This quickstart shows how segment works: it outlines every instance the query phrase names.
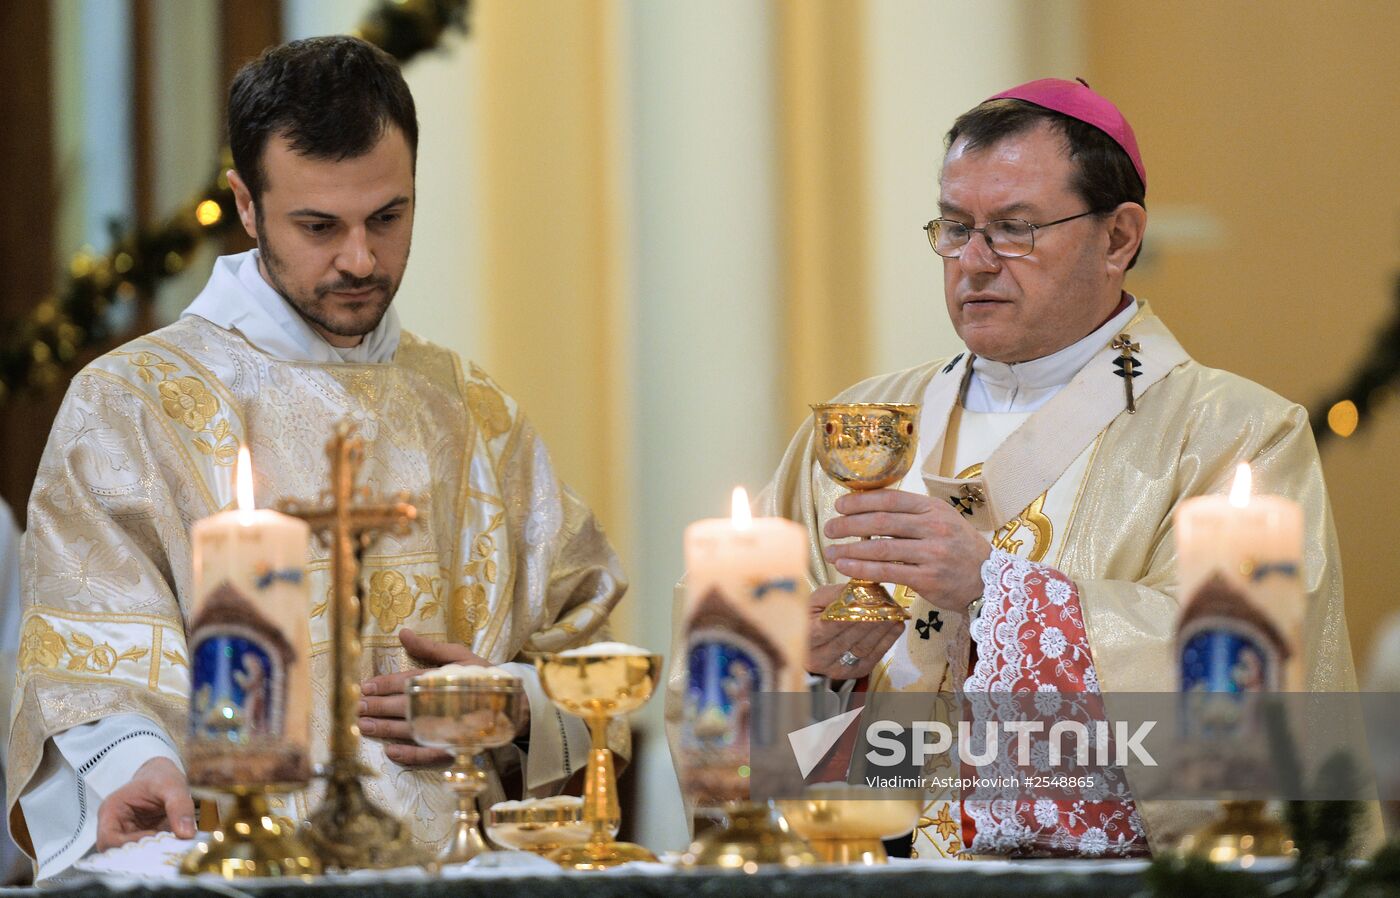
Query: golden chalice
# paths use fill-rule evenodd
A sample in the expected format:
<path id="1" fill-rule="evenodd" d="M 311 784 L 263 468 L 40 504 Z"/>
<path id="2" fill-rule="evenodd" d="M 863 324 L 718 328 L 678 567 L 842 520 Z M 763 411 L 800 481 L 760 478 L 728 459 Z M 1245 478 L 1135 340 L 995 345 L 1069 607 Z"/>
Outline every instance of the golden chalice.
<path id="1" fill-rule="evenodd" d="M 633 861 L 656 861 L 655 855 L 641 845 L 615 841 L 612 836 L 620 824 L 621 817 L 612 752 L 607 745 L 606 731 L 611 718 L 637 710 L 650 699 L 660 675 L 662 657 L 627 646 L 599 644 L 558 654 L 543 655 L 536 662 L 543 690 L 560 709 L 587 720 L 591 735 L 591 750 L 584 791 L 584 819 L 591 828 L 589 841 L 585 845 L 560 847 L 548 856 L 563 867 L 582 870 L 605 869 Z"/>
<path id="2" fill-rule="evenodd" d="M 473 668 L 454 665 L 415 676 L 408 684 L 408 720 L 414 740 L 420 745 L 446 750 L 454 755 L 454 761 L 443 776 L 457 798 L 453 831 L 437 858 L 440 864 L 461 863 L 490 850 L 479 831 L 476 797 L 487 786 L 488 776 L 480 763 L 480 752 L 511 743 L 523 721 L 526 704 L 520 679 L 494 668 Z"/>
<path id="3" fill-rule="evenodd" d="M 914 462 L 919 406 L 915 404 L 881 403 L 812 405 L 816 456 L 823 469 L 836 482 L 854 491 L 883 489 L 900 482 Z M 839 597 L 826 608 L 822 620 L 848 622 L 905 621 L 909 614 L 896 603 L 880 583 L 861 579 L 851 579 Z"/>
<path id="4" fill-rule="evenodd" d="M 886 863 L 888 858 L 882 840 L 902 835 L 913 830 L 920 817 L 923 801 L 918 792 L 910 790 L 878 790 L 835 783 L 808 787 L 803 798 L 779 800 L 777 804 L 794 831 L 805 838 L 818 859 L 826 863 L 861 864 L 873 865 Z"/>

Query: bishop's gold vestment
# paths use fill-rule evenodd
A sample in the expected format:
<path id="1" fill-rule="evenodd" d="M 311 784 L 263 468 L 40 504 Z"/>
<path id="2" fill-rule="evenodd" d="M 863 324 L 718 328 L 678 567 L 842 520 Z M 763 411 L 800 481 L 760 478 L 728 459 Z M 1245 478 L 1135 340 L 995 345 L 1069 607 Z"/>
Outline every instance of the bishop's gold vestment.
<path id="1" fill-rule="evenodd" d="M 144 714 L 179 741 L 187 730 L 189 661 L 185 638 L 191 599 L 190 527 L 195 520 L 233 506 L 231 469 L 241 442 L 251 447 L 257 494 L 265 506 L 283 497 L 315 501 L 328 483 L 327 441 L 336 422 L 349 417 L 367 444 L 359 484 L 375 494 L 412 493 L 420 522 L 406 537 L 382 536 L 364 557 L 365 631 L 361 678 L 413 667 L 395 633 L 407 627 L 426 637 L 460 642 L 493 664 L 596 640 L 626 586 L 615 554 L 587 508 L 556 477 L 544 444 L 510 399 L 475 365 L 464 370 L 456 354 L 405 333 L 388 364 L 322 364 L 279 361 L 203 318 L 188 317 L 102 357 L 76 376 L 55 422 L 31 500 L 24 566 L 25 602 L 7 780 L 11 818 L 24 845 L 24 825 L 17 799 L 34 776 L 50 736 L 117 713 Z M 404 769 L 385 758 L 382 742 L 365 739 L 362 760 L 380 775 L 367 783 L 370 796 L 407 820 L 416 840 L 434 845 L 449 831 L 452 802 L 436 769 Z M 329 556 L 314 540 L 310 568 L 314 757 L 325 758 L 330 688 Z M 565 743 L 562 758 L 525 757 L 527 786 L 540 786 L 540 770 L 557 769 L 556 787 L 573 769 Z M 303 818 L 319 791 L 314 787 L 280 812 Z M 486 797 L 503 798 L 497 781 Z"/>
<path id="2" fill-rule="evenodd" d="M 1087 435 L 1095 444 L 1066 531 L 1056 536 L 1056 566 L 1076 584 L 1105 705 L 1113 715 L 1113 693 L 1173 691 L 1178 687 L 1173 644 L 1178 609 L 1173 511 L 1187 497 L 1227 491 L 1239 461 L 1252 464 L 1257 492 L 1285 495 L 1302 504 L 1305 524 L 1305 588 L 1309 598 L 1302 655 L 1306 688 L 1313 691 L 1354 691 L 1355 680 L 1345 619 L 1338 545 L 1317 451 L 1304 409 L 1241 377 L 1198 364 L 1181 353 L 1182 360 L 1137 396 L 1135 414 L 1122 410 L 1103 429 Z M 806 525 L 810 538 L 809 574 L 816 586 L 845 580 L 824 558 L 824 523 L 835 515 L 834 502 L 845 490 L 824 474 L 815 458 L 809 426 L 796 433 L 772 482 L 756 502 L 756 513 L 786 517 Z M 944 359 L 858 383 L 831 401 L 920 403 L 937 378 L 963 378 L 966 362 Z M 1140 802 L 1150 845 L 1158 849 L 1198 825 L 1214 803 Z M 950 613 L 953 625 L 944 630 L 951 658 L 968 658 L 966 617 Z M 1176 342 L 1144 302 L 1126 329 L 1134 334 L 1150 328 Z M 934 672 L 905 688 L 935 691 L 942 678 Z M 1120 379 L 1109 384 L 1118 402 L 1124 402 Z M 957 670 L 948 688 L 963 688 Z"/>

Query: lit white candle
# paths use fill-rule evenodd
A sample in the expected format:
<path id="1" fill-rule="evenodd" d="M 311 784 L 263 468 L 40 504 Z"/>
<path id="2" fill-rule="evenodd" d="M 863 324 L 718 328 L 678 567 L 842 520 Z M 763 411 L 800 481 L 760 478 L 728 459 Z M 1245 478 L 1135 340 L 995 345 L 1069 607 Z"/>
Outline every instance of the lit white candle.
<path id="1" fill-rule="evenodd" d="M 750 798 L 750 749 L 753 739 L 771 739 L 791 729 L 772 719 L 755 720 L 754 695 L 761 693 L 806 691 L 807 618 L 807 540 L 804 528 L 783 518 L 752 518 L 744 489 L 735 488 L 731 518 L 700 520 L 685 529 L 684 546 L 687 574 L 682 646 L 687 679 L 680 743 L 680 772 L 683 790 L 702 808 Z"/>
<path id="2" fill-rule="evenodd" d="M 196 521 L 192 530 L 194 611 L 191 617 L 190 660 L 191 674 L 190 783 L 205 786 L 295 784 L 305 782 L 309 773 L 309 595 L 306 574 L 310 529 L 304 521 L 271 510 L 255 508 L 250 456 L 243 446 L 236 469 L 237 508 Z"/>
<path id="3" fill-rule="evenodd" d="M 1250 467 L 1241 463 L 1229 496 L 1214 495 L 1191 498 L 1178 507 L 1174 520 L 1178 558 L 1178 579 L 1184 627 L 1220 607 L 1226 597 L 1247 617 L 1250 608 L 1273 626 L 1265 641 L 1280 638 L 1283 650 L 1278 671 L 1262 678 L 1267 689 L 1297 689 L 1302 622 L 1305 609 L 1303 578 L 1303 516 L 1300 504 L 1280 496 L 1252 495 Z M 1254 661 L 1235 665 L 1247 673 Z M 1224 658 L 1225 649 L 1217 645 L 1215 650 Z"/>
<path id="4" fill-rule="evenodd" d="M 802 691 L 806 689 L 807 615 L 807 535 L 800 525 L 782 518 L 753 518 L 743 486 L 734 488 L 731 518 L 697 520 L 685 529 L 684 546 L 687 577 L 686 619 L 690 618 L 707 595 L 721 595 L 748 626 L 763 634 L 778 649 L 776 680 L 763 688 L 779 691 Z"/>

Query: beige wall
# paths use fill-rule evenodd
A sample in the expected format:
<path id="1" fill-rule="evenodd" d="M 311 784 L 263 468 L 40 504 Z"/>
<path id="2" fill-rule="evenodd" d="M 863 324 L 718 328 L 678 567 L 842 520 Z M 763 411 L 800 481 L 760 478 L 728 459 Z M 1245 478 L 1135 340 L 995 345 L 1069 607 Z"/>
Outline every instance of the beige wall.
<path id="1" fill-rule="evenodd" d="M 478 137 L 481 219 L 480 270 L 482 302 L 480 361 L 522 405 L 553 448 L 556 464 L 617 538 L 626 527 L 626 503 L 628 322 L 620 246 L 625 230 L 619 207 L 623 200 L 618 145 L 621 138 L 618 7 L 612 0 L 573 0 L 557 3 L 481 2 L 474 7 L 473 24 L 481 58 L 480 82 L 474 86 L 480 115 Z"/>
<path id="2" fill-rule="evenodd" d="M 1400 261 L 1400 4 L 1349 2 L 1323 4 L 1294 0 L 1264 4 L 1191 0 L 1166 4 L 1092 3 L 1087 8 L 1087 80 L 1120 104 L 1134 125 L 1149 173 L 1149 256 L 1131 276 L 1128 288 L 1150 299 L 1191 352 L 1204 363 L 1235 370 L 1310 408 L 1340 384 L 1370 347 L 1376 327 L 1394 312 L 1393 292 Z M 1392 407 L 1358 435 L 1329 444 L 1324 461 L 1342 546 L 1352 644 L 1362 662 L 1381 618 L 1400 608 L 1392 582 L 1400 567 L 1389 539 L 1393 512 L 1400 503 L 1400 480 L 1390 471 L 1391 450 L 1400 444 L 1400 407 Z"/>

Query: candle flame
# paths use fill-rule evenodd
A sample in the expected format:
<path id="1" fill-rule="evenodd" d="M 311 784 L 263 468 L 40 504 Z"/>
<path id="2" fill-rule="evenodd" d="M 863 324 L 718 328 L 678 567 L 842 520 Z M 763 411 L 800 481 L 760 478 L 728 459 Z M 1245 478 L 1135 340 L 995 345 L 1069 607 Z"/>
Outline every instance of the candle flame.
<path id="1" fill-rule="evenodd" d="M 1237 467 L 1235 479 L 1229 495 L 1229 501 L 1232 506 L 1244 508 L 1249 505 L 1252 486 L 1252 473 L 1248 463 L 1240 463 Z"/>
<path id="2" fill-rule="evenodd" d="M 236 468 L 235 483 L 238 509 L 242 512 L 252 512 L 255 508 L 250 454 L 246 445 L 240 447 Z"/>
<path id="3" fill-rule="evenodd" d="M 736 486 L 732 495 L 732 522 L 736 529 L 747 530 L 752 528 L 752 515 L 746 490 L 741 486 Z"/>

